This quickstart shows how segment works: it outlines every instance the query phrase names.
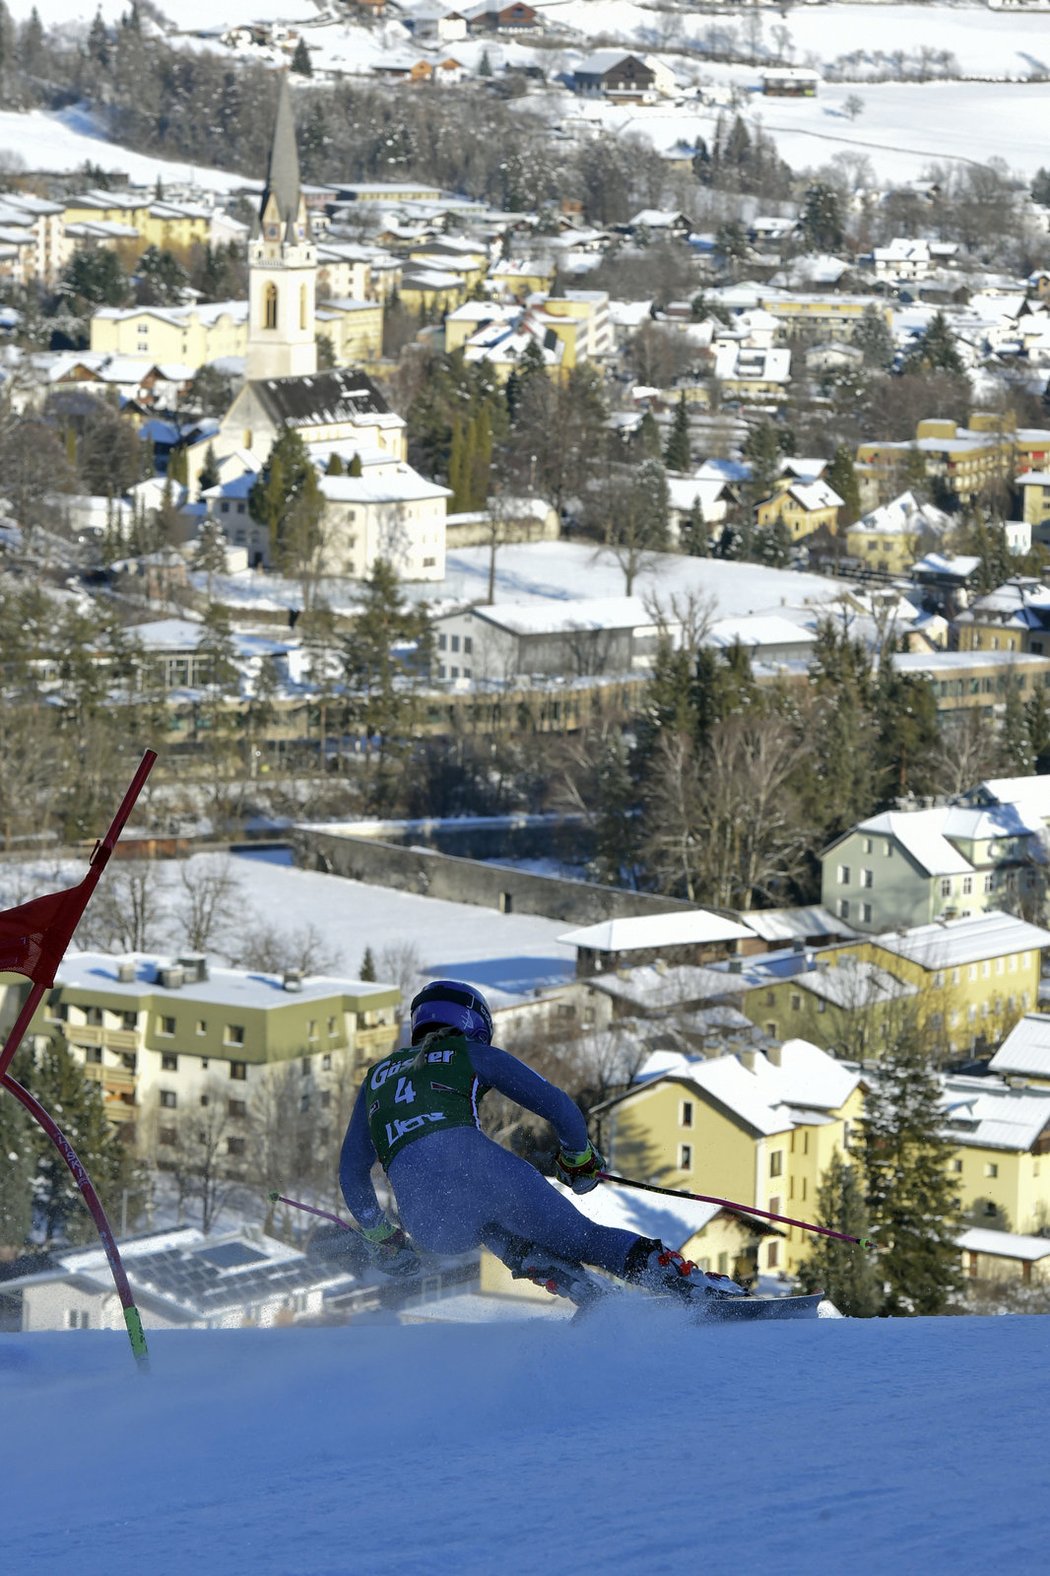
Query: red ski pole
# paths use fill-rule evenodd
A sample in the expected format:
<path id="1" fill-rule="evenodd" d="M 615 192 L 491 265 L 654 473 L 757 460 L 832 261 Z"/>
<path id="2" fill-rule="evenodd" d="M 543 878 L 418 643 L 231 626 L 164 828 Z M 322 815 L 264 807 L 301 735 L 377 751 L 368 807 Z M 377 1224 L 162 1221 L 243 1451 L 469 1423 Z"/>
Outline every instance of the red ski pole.
<path id="1" fill-rule="evenodd" d="M 822 1226 L 718 1197 L 710 1196 L 633 1180 L 613 1173 L 603 1171 L 599 1174 L 602 1180 L 616 1184 L 669 1196 L 689 1199 L 718 1205 L 738 1213 L 758 1216 L 769 1220 L 792 1225 L 810 1232 L 870 1249 L 876 1246 L 871 1238 L 860 1238 Z"/>
<path id="2" fill-rule="evenodd" d="M 291 1207 L 326 1219 L 352 1232 L 357 1229 L 352 1224 L 335 1214 L 283 1195 L 276 1191 L 271 1191 L 268 1196 L 271 1203 L 281 1202 Z"/>

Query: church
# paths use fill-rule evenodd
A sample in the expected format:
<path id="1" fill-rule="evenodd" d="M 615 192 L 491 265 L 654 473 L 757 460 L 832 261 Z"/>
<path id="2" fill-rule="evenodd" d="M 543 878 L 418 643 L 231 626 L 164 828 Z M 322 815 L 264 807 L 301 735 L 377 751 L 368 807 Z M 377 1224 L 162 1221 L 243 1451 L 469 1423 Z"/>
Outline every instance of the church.
<path id="1" fill-rule="evenodd" d="M 246 545 L 253 566 L 270 567 L 271 551 L 263 530 L 244 517 L 245 476 L 265 467 L 275 440 L 288 426 L 295 429 L 318 466 L 327 503 L 323 574 L 365 577 L 377 555 L 390 558 L 402 578 L 433 580 L 444 578 L 446 506 L 450 491 L 419 476 L 407 463 L 406 425 L 363 371 L 353 368 L 317 370 L 317 251 L 302 190 L 288 78 L 282 74 L 268 171 L 249 245 L 249 290 L 246 377 L 210 442 L 221 480 L 203 496 L 232 545 Z M 356 458 L 361 474 L 330 477 L 322 473 L 337 453 L 346 472 Z M 206 458 L 199 444 L 192 453 L 191 480 L 197 480 Z M 237 497 L 240 530 L 231 529 L 230 500 Z"/>

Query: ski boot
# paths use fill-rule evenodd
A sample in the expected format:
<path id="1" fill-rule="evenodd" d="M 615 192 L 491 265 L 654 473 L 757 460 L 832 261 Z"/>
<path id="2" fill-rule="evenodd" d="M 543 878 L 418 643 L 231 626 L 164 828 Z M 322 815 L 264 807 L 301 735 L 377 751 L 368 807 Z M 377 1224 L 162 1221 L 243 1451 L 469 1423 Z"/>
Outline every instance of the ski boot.
<path id="1" fill-rule="evenodd" d="M 586 1269 L 521 1238 L 512 1238 L 499 1254 L 515 1279 L 528 1279 L 552 1294 L 565 1297 L 579 1309 L 593 1305 L 612 1289 L 602 1278 Z"/>
<path id="2" fill-rule="evenodd" d="M 703 1271 L 676 1251 L 667 1247 L 657 1239 L 640 1238 L 629 1252 L 624 1271 L 624 1279 L 657 1296 L 673 1296 L 692 1303 L 713 1302 L 748 1296 L 746 1290 L 727 1276 Z"/>

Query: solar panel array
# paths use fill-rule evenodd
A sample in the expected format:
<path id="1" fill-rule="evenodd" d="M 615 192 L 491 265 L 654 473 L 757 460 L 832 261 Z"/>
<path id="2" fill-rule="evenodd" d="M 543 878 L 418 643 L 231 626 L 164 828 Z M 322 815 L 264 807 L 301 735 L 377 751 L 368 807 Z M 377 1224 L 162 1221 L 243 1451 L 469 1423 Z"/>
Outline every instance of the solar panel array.
<path id="1" fill-rule="evenodd" d="M 242 1306 L 283 1294 L 288 1295 L 318 1285 L 318 1269 L 304 1260 L 256 1260 L 249 1267 L 222 1270 L 202 1255 L 169 1249 L 141 1257 L 128 1267 L 131 1279 L 139 1285 L 174 1301 L 205 1313 L 232 1306 Z"/>

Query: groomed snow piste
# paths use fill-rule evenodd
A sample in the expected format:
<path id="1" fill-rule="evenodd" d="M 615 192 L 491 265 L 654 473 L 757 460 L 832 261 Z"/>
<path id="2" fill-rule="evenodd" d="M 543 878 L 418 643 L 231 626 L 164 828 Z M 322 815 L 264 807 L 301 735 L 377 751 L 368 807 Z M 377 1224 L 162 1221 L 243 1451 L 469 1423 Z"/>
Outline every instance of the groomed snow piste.
<path id="1" fill-rule="evenodd" d="M 577 1327 L 540 1317 L 499 1324 L 160 1333 L 151 1336 L 152 1372 L 140 1377 L 123 1334 L 81 1333 L 0 1336 L 0 1377 L 4 1398 L 4 1570 L 14 1576 L 363 1576 L 483 1576 L 567 1570 L 647 1576 L 684 1572 L 871 1573 L 1029 1573 L 1046 1570 L 1046 1511 L 1050 1453 L 1047 1360 L 1050 1320 L 1036 1316 L 690 1327 L 679 1309 L 618 1306 Z"/>

